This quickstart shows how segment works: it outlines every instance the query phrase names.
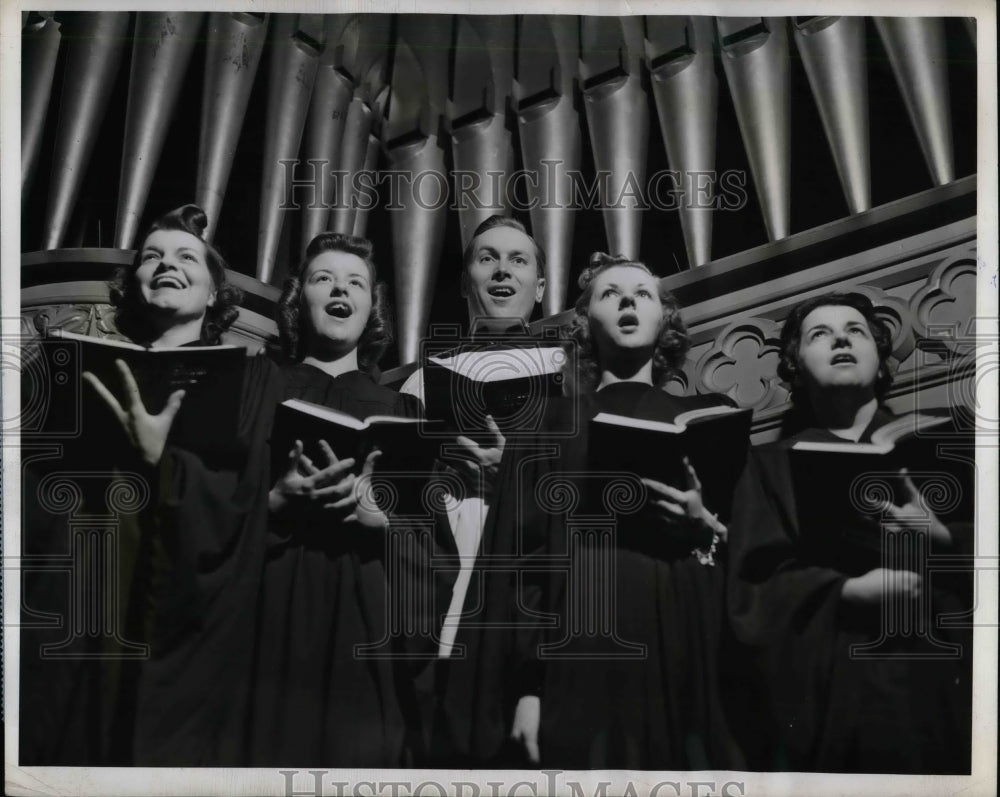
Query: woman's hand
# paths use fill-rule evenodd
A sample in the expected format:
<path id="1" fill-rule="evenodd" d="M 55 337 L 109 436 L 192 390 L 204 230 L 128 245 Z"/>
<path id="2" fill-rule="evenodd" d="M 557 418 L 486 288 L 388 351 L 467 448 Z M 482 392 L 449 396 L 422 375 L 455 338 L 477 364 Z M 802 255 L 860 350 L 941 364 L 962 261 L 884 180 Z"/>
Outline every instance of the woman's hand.
<path id="1" fill-rule="evenodd" d="M 842 586 L 841 598 L 847 602 L 865 605 L 879 604 L 883 599 L 894 597 L 912 599 L 919 597 L 922 587 L 922 578 L 916 573 L 911 571 L 876 568 L 860 576 L 847 579 Z"/>
<path id="2" fill-rule="evenodd" d="M 375 464 L 382 452 L 375 448 L 368 455 L 362 467 L 361 475 L 355 482 L 353 494 L 353 510 L 345 519 L 345 523 L 352 523 L 364 528 L 378 531 L 387 529 L 388 519 L 384 512 L 378 508 L 373 496 L 367 489 L 371 479 Z"/>
<path id="3" fill-rule="evenodd" d="M 510 738 L 522 746 L 530 761 L 535 764 L 540 764 L 540 754 L 538 741 L 540 722 L 540 697 L 532 695 L 527 695 L 520 698 L 515 709 Z"/>
<path id="4" fill-rule="evenodd" d="M 115 360 L 125 391 L 125 408 L 93 373 L 85 371 L 82 376 L 94 389 L 118 419 L 130 442 L 144 462 L 154 467 L 160 462 L 170 429 L 181 406 L 186 391 L 180 389 L 171 394 L 163 411 L 156 415 L 149 414 L 142 401 L 138 386 L 130 369 L 122 360 Z"/>
<path id="5" fill-rule="evenodd" d="M 664 524 L 671 527 L 683 525 L 703 525 L 724 540 L 727 532 L 726 527 L 702 504 L 702 486 L 690 461 L 684 457 L 686 489 L 681 490 L 651 479 L 643 478 L 642 482 L 647 487 L 647 509 Z"/>
<path id="6" fill-rule="evenodd" d="M 892 522 L 886 524 L 889 529 L 900 530 L 907 528 L 926 531 L 934 542 L 946 544 L 952 544 L 952 536 L 947 528 L 927 506 L 905 468 L 899 472 L 907 495 L 907 502 L 901 506 L 897 506 L 887 501 L 883 511 L 888 515 Z"/>
<path id="7" fill-rule="evenodd" d="M 295 445 L 289 454 L 289 467 L 271 490 L 269 496 L 269 508 L 272 513 L 279 512 L 290 504 L 309 505 L 326 509 L 338 509 L 337 504 L 353 496 L 355 477 L 349 472 L 356 462 L 352 457 L 340 461 L 326 442 L 321 440 L 319 444 L 327 460 L 327 467 L 320 469 L 304 454 L 302 441 L 296 440 Z M 341 513 L 346 517 L 351 511 Z"/>
<path id="8" fill-rule="evenodd" d="M 468 488 L 471 495 L 490 497 L 495 490 L 498 472 L 505 445 L 505 438 L 491 415 L 486 415 L 487 428 L 492 438 L 486 445 L 478 444 L 467 436 L 461 435 L 455 439 L 461 450 L 460 453 L 443 458 L 459 475 Z"/>

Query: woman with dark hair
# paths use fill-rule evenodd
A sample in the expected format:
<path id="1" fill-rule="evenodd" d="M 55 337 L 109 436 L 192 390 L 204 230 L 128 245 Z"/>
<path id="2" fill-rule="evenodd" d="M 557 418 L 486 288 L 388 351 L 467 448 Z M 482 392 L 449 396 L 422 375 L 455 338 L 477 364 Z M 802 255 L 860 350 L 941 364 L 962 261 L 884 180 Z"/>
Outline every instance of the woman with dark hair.
<path id="1" fill-rule="evenodd" d="M 219 345 L 222 335 L 238 317 L 242 293 L 226 281 L 226 264 L 219 252 L 202 237 L 207 225 L 207 216 L 195 205 L 186 205 L 165 214 L 154 222 L 146 233 L 131 265 L 119 270 L 110 289 L 111 302 L 116 308 L 115 320 L 118 331 L 133 342 L 149 346 L 186 344 Z"/>
<path id="2" fill-rule="evenodd" d="M 146 765 L 231 765 L 238 763 L 253 626 L 244 619 L 255 597 L 263 553 L 268 487 L 265 475 L 269 460 L 267 434 L 276 400 L 274 366 L 263 357 L 249 357 L 245 363 L 236 452 L 221 454 L 191 451 L 171 442 L 170 431 L 183 400 L 183 391 L 175 391 L 158 415 L 146 408 L 128 366 L 119 363 L 123 387 L 103 384 L 92 374 L 83 375 L 118 420 L 126 439 L 120 447 L 108 441 L 109 451 L 124 451 L 119 467 L 145 477 L 151 501 L 138 517 L 137 540 L 130 541 L 124 524 L 119 535 L 119 551 L 136 544 L 134 576 L 128 586 L 128 642 L 148 645 L 148 658 L 121 664 L 118 701 L 108 763 Z M 217 344 L 238 315 L 239 292 L 226 282 L 224 260 L 202 237 L 208 221 L 202 209 L 188 205 L 161 216 L 142 237 L 133 265 L 122 272 L 112 290 L 120 331 L 136 342 L 153 348 Z"/>
<path id="3" fill-rule="evenodd" d="M 318 441 L 327 463 L 315 465 L 303 452 L 303 441 L 297 441 L 269 495 L 270 519 L 266 557 L 257 614 L 257 634 L 248 736 L 248 764 L 255 766 L 390 767 L 408 764 L 407 734 L 416 718 L 407 713 L 413 701 L 399 661 L 386 656 L 365 659 L 355 648 L 380 642 L 388 636 L 387 517 L 357 498 L 357 473 L 370 474 L 377 455 L 374 451 L 362 465 Z M 301 265 L 286 283 L 278 306 L 281 343 L 292 364 L 283 370 L 283 399 L 295 398 L 330 407 L 363 420 L 372 415 L 415 417 L 420 409 L 417 399 L 380 386 L 368 374 L 391 341 L 391 325 L 384 284 L 378 281 L 369 241 L 337 233 L 323 233 L 311 241 Z"/>
<path id="4" fill-rule="evenodd" d="M 538 622 L 538 612 L 556 615 L 554 630 L 536 634 L 522 628 L 513 647 L 518 651 L 503 701 L 514 708 L 508 735 L 532 762 L 558 768 L 659 769 L 728 768 L 739 762 L 731 745 L 716 686 L 715 659 L 721 612 L 721 582 L 714 559 L 726 528 L 703 506 L 699 480 L 688 462 L 685 484 L 670 485 L 642 478 L 643 508 L 634 516 L 609 514 L 614 539 L 573 530 L 565 496 L 577 496 L 576 513 L 589 514 L 584 499 L 604 487 L 606 474 L 588 472 L 588 420 L 600 412 L 668 423 L 683 411 L 733 403 L 719 395 L 677 397 L 664 391 L 666 380 L 682 366 L 690 342 L 677 303 L 643 263 L 597 253 L 580 278 L 581 294 L 568 332 L 565 405 L 555 408 L 538 450 L 527 456 L 509 455 L 502 469 L 500 492 L 517 490 L 518 500 L 501 502 L 489 532 L 493 540 L 520 534 L 520 548 L 527 551 L 515 605 L 523 606 L 519 624 Z M 529 564 L 536 558 L 543 562 L 570 561 L 568 572 L 539 575 Z M 548 444 L 558 447 L 558 456 L 540 455 Z M 538 655 L 539 644 L 548 646 L 548 654 Z"/>
<path id="5" fill-rule="evenodd" d="M 916 533 L 932 553 L 960 553 L 972 526 L 954 517 L 944 524 L 906 472 L 881 474 L 886 481 L 898 481 L 906 501 L 902 506 L 886 501 L 877 524 L 849 511 L 853 493 L 831 464 L 807 469 L 798 463 L 796 447 L 870 442 L 874 433 L 896 417 L 882 404 L 891 382 L 891 334 L 867 298 L 857 293 L 831 293 L 805 301 L 794 308 L 782 328 L 779 373 L 790 385 L 795 408 L 810 425 L 789 439 L 755 449 L 738 487 L 730 541 L 729 616 L 738 638 L 753 647 L 766 707 L 754 720 L 759 745 L 751 762 L 757 768 L 809 771 L 950 774 L 970 771 L 970 691 L 971 637 L 957 626 L 939 627 L 935 620 L 942 612 L 958 614 L 970 608 L 963 574 L 939 574 L 932 584 L 920 574 L 921 562 L 893 554 L 886 531 Z M 891 615 L 927 623 L 931 634 L 893 633 L 885 624 Z M 806 499 L 800 482 L 806 475 L 826 499 Z M 818 524 L 833 516 L 829 529 Z"/>
<path id="6" fill-rule="evenodd" d="M 798 352 L 801 342 L 803 319 L 816 309 L 829 306 L 852 308 L 866 320 L 876 347 L 880 364 L 873 382 L 874 397 L 881 403 L 892 383 L 892 373 L 889 366 L 892 349 L 892 338 L 890 330 L 878 316 L 870 300 L 860 293 L 831 293 L 820 295 L 800 303 L 792 309 L 782 328 L 781 337 L 781 351 L 778 366 L 778 375 L 791 389 L 790 398 L 794 406 L 783 424 L 784 437 L 820 425 L 816 419 L 812 405 L 799 376 Z"/>

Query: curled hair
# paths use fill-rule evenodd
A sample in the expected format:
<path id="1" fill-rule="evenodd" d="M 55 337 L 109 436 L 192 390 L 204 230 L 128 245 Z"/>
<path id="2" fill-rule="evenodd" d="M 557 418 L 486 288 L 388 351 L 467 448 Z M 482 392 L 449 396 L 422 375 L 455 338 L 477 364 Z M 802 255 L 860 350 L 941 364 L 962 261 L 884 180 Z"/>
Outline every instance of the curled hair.
<path id="1" fill-rule="evenodd" d="M 469 243 L 464 249 L 462 258 L 463 266 L 463 279 L 473 261 L 475 254 L 475 244 L 478 237 L 488 231 L 498 227 L 507 227 L 518 231 L 528 236 L 534 245 L 536 261 L 537 273 L 539 278 L 545 278 L 546 262 L 546 256 L 544 250 L 528 232 L 524 225 L 518 220 L 498 214 L 489 217 L 477 226 Z"/>
<path id="2" fill-rule="evenodd" d="M 199 340 L 202 345 L 219 345 L 222 335 L 238 318 L 242 292 L 226 280 L 226 263 L 221 254 L 203 237 L 208 221 L 205 212 L 196 205 L 188 204 L 167 213 L 156 219 L 142 237 L 131 265 L 118 270 L 109 285 L 110 301 L 115 307 L 115 322 L 119 331 L 135 342 L 146 345 L 156 339 L 159 334 L 137 281 L 136 274 L 141 264 L 143 250 L 146 239 L 157 230 L 177 230 L 189 233 L 203 242 L 206 255 L 206 262 L 215 290 L 215 302 L 206 309 Z"/>
<path id="3" fill-rule="evenodd" d="M 334 232 L 327 232 L 317 235 L 307 246 L 304 260 L 285 282 L 278 304 L 277 321 L 283 354 L 291 361 L 298 362 L 307 355 L 308 339 L 311 329 L 307 313 L 302 313 L 302 276 L 316 257 L 327 251 L 339 251 L 359 257 L 368 266 L 372 291 L 372 308 L 357 346 L 359 370 L 367 373 L 376 365 L 393 340 L 392 315 L 387 296 L 387 285 L 377 279 L 377 270 L 373 258 L 373 245 L 368 239 Z"/>
<path id="4" fill-rule="evenodd" d="M 876 345 L 879 358 L 879 367 L 874 386 L 875 396 L 881 404 L 892 383 L 892 375 L 888 362 L 892 352 L 892 337 L 890 329 L 876 313 L 875 307 L 867 297 L 859 293 L 834 292 L 815 297 L 799 303 L 791 311 L 785 320 L 780 337 L 780 357 L 777 371 L 780 378 L 789 385 L 793 402 L 800 413 L 809 411 L 809 398 L 800 381 L 800 363 L 798 354 L 802 336 L 802 323 L 811 312 L 822 306 L 845 306 L 857 310 L 865 319 Z"/>
<path id="5" fill-rule="evenodd" d="M 588 312 L 595 278 L 609 268 L 616 266 L 627 266 L 641 269 L 654 276 L 645 264 L 620 255 L 614 256 L 597 251 L 591 256 L 589 265 L 580 276 L 578 282 L 582 292 L 575 304 L 574 315 L 567 332 L 567 355 L 564 367 L 564 384 L 569 395 L 595 391 L 600 380 L 602 369 L 591 331 Z M 676 373 L 683 364 L 690 346 L 690 339 L 681 316 L 681 308 L 675 297 L 657 279 L 657 291 L 663 310 L 661 325 L 654 349 L 652 364 L 652 378 L 654 386 L 661 387 L 672 373 Z"/>

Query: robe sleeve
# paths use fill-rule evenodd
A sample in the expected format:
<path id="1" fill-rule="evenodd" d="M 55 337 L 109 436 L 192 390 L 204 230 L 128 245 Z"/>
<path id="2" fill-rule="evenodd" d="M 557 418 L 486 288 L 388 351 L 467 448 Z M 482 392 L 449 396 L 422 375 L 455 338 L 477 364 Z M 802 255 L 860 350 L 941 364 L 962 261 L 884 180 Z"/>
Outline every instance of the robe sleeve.
<path id="1" fill-rule="evenodd" d="M 546 607 L 550 605 L 549 596 L 553 574 L 540 565 L 551 548 L 553 534 L 560 518 L 543 510 L 533 488 L 556 472 L 556 460 L 553 456 L 510 457 L 502 487 L 507 495 L 518 498 L 500 504 L 507 512 L 500 512 L 493 530 L 509 552 L 520 552 L 517 571 L 508 576 L 510 592 L 507 601 L 509 616 L 508 621 L 511 626 L 509 680 L 506 689 L 512 709 L 523 696 L 540 696 L 543 690 L 544 666 L 539 656 L 539 647 L 545 640 L 545 630 L 542 625 Z"/>
<path id="2" fill-rule="evenodd" d="M 248 358 L 244 381 L 239 430 L 241 458 L 222 462 L 213 462 L 194 452 L 169 444 L 165 448 L 155 476 L 156 482 L 155 506 L 157 514 L 166 513 L 174 539 L 173 546 L 177 558 L 210 582 L 232 562 L 232 556 L 244 541 L 239 539 L 246 523 L 261 512 L 261 493 L 269 490 L 267 471 L 271 423 L 281 388 L 276 379 L 278 369 L 267 358 L 257 356 Z"/>
<path id="3" fill-rule="evenodd" d="M 730 587 L 729 592 L 729 611 L 734 630 L 748 644 L 765 644 L 784 632 L 803 629 L 827 603 L 837 603 L 846 576 L 835 569 L 803 563 L 798 556 L 798 532 L 794 518 L 794 499 L 784 451 L 771 449 L 765 453 L 752 452 L 737 486 L 734 501 L 734 517 L 729 532 Z"/>
<path id="4" fill-rule="evenodd" d="M 784 451 L 752 452 L 736 490 L 728 548 L 728 615 L 735 636 L 749 647 L 745 661 L 748 676 L 761 688 L 762 714 L 756 723 L 755 740 L 770 766 L 795 767 L 812 760 L 828 722 L 828 701 L 842 642 L 838 629 L 842 611 L 841 590 L 847 576 L 834 569 L 807 563 L 799 559 L 791 480 Z"/>
<path id="5" fill-rule="evenodd" d="M 448 607 L 456 575 L 454 570 L 434 566 L 436 562 L 451 552 L 442 540 L 442 532 L 451 533 L 441 528 L 443 519 L 440 512 L 432 512 L 421 522 L 415 524 L 401 517 L 389 516 L 389 533 L 397 538 L 386 549 L 387 555 L 394 557 L 395 561 L 386 563 L 402 576 L 391 583 L 390 589 L 405 589 L 397 598 L 397 606 L 406 615 L 404 625 L 416 632 L 403 637 L 403 646 L 407 655 L 414 662 L 413 673 L 421 671 L 436 655 L 441 624 L 442 608 Z M 397 401 L 396 414 L 406 417 L 423 417 L 423 407 L 417 395 L 400 390 Z M 420 487 L 425 487 L 436 477 L 433 472 L 428 474 L 414 474 Z M 410 384 L 420 371 L 416 371 L 405 384 Z"/>
<path id="6" fill-rule="evenodd" d="M 259 590 L 267 525 L 267 508 L 270 424 L 281 389 L 276 367 L 263 357 L 249 358 L 245 373 L 239 427 L 245 457 L 239 460 L 210 461 L 196 453 L 168 444 L 156 472 L 158 488 L 146 536 L 150 547 L 148 584 L 138 594 L 146 603 L 152 657 L 144 664 L 135 707 L 134 762 L 145 765 L 208 763 L 227 766 L 239 761 L 239 742 L 244 724 L 253 646 L 253 611 Z M 215 685 L 208 695 L 202 686 L 207 683 Z"/>
<path id="7" fill-rule="evenodd" d="M 560 412 L 557 406 L 545 425 L 549 433 L 540 435 L 531 447 L 506 459 L 501 488 L 507 499 L 499 502 L 492 533 L 503 549 L 518 556 L 516 572 L 509 577 L 508 623 L 512 627 L 506 688 L 511 711 L 522 696 L 542 696 L 546 670 L 539 651 L 556 619 L 554 610 L 565 587 L 565 573 L 546 566 L 545 562 L 552 556 L 567 556 L 564 501 L 576 502 L 578 510 L 584 501 L 581 485 L 572 475 L 582 458 L 585 441 L 579 434 L 565 435 L 565 417 L 553 418 Z"/>

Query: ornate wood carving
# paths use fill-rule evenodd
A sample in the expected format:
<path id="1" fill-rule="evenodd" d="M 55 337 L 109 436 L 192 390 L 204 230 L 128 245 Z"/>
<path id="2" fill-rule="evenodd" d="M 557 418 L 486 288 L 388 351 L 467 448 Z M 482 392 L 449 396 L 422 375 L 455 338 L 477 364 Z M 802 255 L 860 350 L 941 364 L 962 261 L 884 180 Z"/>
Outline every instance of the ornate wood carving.
<path id="1" fill-rule="evenodd" d="M 913 296 L 909 304 L 912 312 L 914 328 L 923 345 L 953 354 L 965 354 L 973 348 L 973 343 L 969 340 L 975 332 L 974 322 L 976 311 L 976 283 L 977 277 L 976 248 L 973 244 L 936 267 L 924 284 Z"/>
<path id="2" fill-rule="evenodd" d="M 699 358 L 694 367 L 699 392 L 719 392 L 729 396 L 742 406 L 749 406 L 758 410 L 786 402 L 788 393 L 776 375 L 779 352 L 778 337 L 781 325 L 767 318 L 748 318 L 732 323 L 726 327 L 709 350 Z"/>

